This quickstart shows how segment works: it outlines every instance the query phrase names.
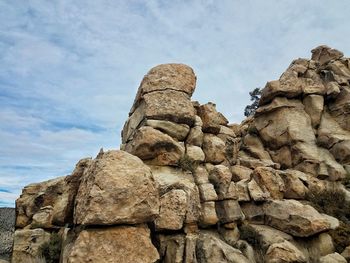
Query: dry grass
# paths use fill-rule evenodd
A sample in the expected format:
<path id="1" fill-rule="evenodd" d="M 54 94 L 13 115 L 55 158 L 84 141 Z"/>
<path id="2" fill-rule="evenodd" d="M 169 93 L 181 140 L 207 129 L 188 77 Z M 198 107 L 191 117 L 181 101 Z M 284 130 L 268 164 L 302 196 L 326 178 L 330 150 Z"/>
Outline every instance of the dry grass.
<path id="1" fill-rule="evenodd" d="M 190 158 L 187 154 L 184 154 L 180 159 L 178 162 L 178 165 L 181 169 L 185 171 L 189 171 L 193 173 L 194 173 L 197 167 L 198 167 L 198 163 Z"/>

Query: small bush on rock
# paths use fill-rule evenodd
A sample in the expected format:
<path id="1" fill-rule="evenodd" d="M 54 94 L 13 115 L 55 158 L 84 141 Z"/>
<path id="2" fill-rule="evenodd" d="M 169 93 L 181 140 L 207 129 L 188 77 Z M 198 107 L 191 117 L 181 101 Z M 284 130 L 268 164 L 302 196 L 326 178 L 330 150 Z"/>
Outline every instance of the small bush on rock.
<path id="1" fill-rule="evenodd" d="M 261 248 L 261 244 L 262 244 L 260 235 L 250 227 L 246 225 L 242 225 L 240 228 L 240 235 L 241 239 L 245 240 L 255 248 Z"/>
<path id="2" fill-rule="evenodd" d="M 347 224 L 350 224 L 350 203 L 346 201 L 346 197 L 344 192 L 340 188 L 336 186 L 332 186 L 323 191 L 317 190 L 311 190 L 308 194 L 307 199 L 311 202 L 315 209 L 322 213 L 324 213 L 333 216 Z"/>
<path id="3" fill-rule="evenodd" d="M 344 222 L 340 222 L 340 226 L 336 229 L 329 232 L 333 240 L 335 247 L 335 248 L 338 253 L 342 253 L 347 246 L 350 245 L 350 224 L 345 224 Z"/>
<path id="4" fill-rule="evenodd" d="M 347 173 L 345 178 L 344 178 L 342 182 L 345 187 L 350 189 L 350 173 Z"/>
<path id="5" fill-rule="evenodd" d="M 180 159 L 178 163 L 178 165 L 181 169 L 185 171 L 189 171 L 193 173 L 194 173 L 197 167 L 198 167 L 198 163 L 190 158 L 187 154 L 184 154 Z"/>
<path id="6" fill-rule="evenodd" d="M 313 207 L 321 213 L 327 214 L 337 218 L 340 222 L 340 225 L 337 229 L 329 231 L 334 243 L 337 252 L 340 253 L 350 244 L 350 203 L 346 199 L 345 194 L 338 186 L 333 186 L 323 191 L 318 191 L 316 190 L 310 191 L 307 197 L 310 202 L 311 202 Z"/>
<path id="7" fill-rule="evenodd" d="M 42 255 L 45 259 L 46 263 L 59 263 L 61 248 L 62 243 L 62 239 L 60 235 L 56 233 L 52 233 L 50 238 L 49 242 L 44 243 L 40 248 L 40 251 Z"/>

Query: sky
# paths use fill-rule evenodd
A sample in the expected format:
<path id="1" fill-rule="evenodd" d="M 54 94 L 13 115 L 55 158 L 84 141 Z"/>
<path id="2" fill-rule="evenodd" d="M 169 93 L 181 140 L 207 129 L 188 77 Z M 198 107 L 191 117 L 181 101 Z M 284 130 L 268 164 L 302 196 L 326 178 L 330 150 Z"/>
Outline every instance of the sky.
<path id="1" fill-rule="evenodd" d="M 154 66 L 164 63 L 185 63 L 193 68 L 197 76 L 197 88 L 192 98 L 203 104 L 209 101 L 216 102 L 218 110 L 226 116 L 232 124 L 243 120 L 244 107 L 250 103 L 248 92 L 257 87 L 263 87 L 267 81 L 277 79 L 293 60 L 300 57 L 310 58 L 310 50 L 324 43 L 343 52 L 350 57 L 350 0 L 329 1 L 319 0 L 219 0 L 215 1 L 193 0 L 74 0 L 0 0 L 0 207 L 8 206 L 13 207 L 23 187 L 28 184 L 70 174 L 78 160 L 85 157 L 95 157 L 101 147 L 105 149 L 118 149 L 120 144 L 120 134 L 142 77 Z"/>

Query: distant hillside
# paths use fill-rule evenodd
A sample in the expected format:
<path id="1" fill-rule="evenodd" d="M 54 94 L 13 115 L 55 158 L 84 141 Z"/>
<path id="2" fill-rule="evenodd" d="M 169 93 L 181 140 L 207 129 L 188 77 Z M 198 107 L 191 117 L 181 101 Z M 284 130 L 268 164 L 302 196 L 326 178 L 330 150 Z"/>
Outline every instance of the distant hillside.
<path id="1" fill-rule="evenodd" d="M 12 249 L 13 238 L 15 222 L 15 209 L 13 208 L 0 208 L 0 259 L 9 259 Z"/>

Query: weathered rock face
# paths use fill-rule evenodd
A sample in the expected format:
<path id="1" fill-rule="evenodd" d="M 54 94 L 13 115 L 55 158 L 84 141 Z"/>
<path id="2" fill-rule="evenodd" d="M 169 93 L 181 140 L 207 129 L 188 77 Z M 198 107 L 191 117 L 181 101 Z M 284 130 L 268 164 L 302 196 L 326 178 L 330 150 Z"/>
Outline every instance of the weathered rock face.
<path id="1" fill-rule="evenodd" d="M 209 232 L 205 232 L 200 234 L 196 247 L 197 253 L 197 257 L 198 263 L 222 262 L 233 263 L 248 263 L 249 261 L 243 254 L 240 250 L 234 248 L 223 241 L 216 235 Z"/>
<path id="2" fill-rule="evenodd" d="M 151 221 L 156 218 L 159 213 L 159 202 L 158 191 L 150 170 L 140 159 L 123 151 L 108 151 L 97 157 L 88 168 L 83 178 L 78 191 L 76 199 L 76 204 L 74 216 L 75 224 L 92 225 L 134 224 Z"/>
<path id="3" fill-rule="evenodd" d="M 116 262 L 116 261 L 128 263 L 155 263 L 159 258 L 158 252 L 151 242 L 150 233 L 149 229 L 145 226 L 141 225 L 139 226 L 126 226 L 112 227 L 101 229 L 87 229 L 79 233 L 70 250 L 67 254 L 67 258 L 63 259 L 63 263 L 104 262 Z"/>
<path id="4" fill-rule="evenodd" d="M 341 182 L 350 170 L 350 60 L 337 50 L 322 46 L 312 50 L 312 59 L 295 59 L 278 80 L 267 82 L 255 113 L 240 124 L 230 124 L 211 102 L 202 105 L 190 100 L 196 85 L 196 76 L 191 68 L 182 64 L 162 64 L 151 69 L 142 81 L 122 132 L 121 151 L 101 151 L 95 159 L 85 159 L 79 162 L 72 175 L 25 187 L 16 204 L 16 228 L 13 262 L 24 262 L 25 258 L 34 259 L 40 256 L 39 247 L 53 237 L 57 231 L 63 239 L 59 262 L 151 262 L 180 263 L 229 262 L 274 263 L 342 262 L 350 257 L 347 233 L 339 233 L 338 225 L 350 223 L 348 211 L 339 212 L 336 207 L 321 208 L 322 204 L 337 199 L 345 208 L 350 200 L 350 192 Z M 317 197 L 330 189 L 341 191 L 316 201 Z"/>
<path id="5" fill-rule="evenodd" d="M 266 224 L 281 230 L 285 232 L 294 236 L 301 237 L 307 237 L 326 230 L 333 228 L 331 219 L 326 217 L 319 213 L 312 207 L 308 205 L 304 205 L 299 202 L 295 200 L 285 200 L 281 201 L 275 200 L 276 201 L 269 202 L 264 205 L 265 217 L 265 222 Z"/>
<path id="6" fill-rule="evenodd" d="M 78 162 L 72 175 L 51 180 L 36 184 L 32 184 L 25 187 L 20 198 L 16 200 L 16 212 L 17 216 L 16 221 L 16 227 L 24 227 L 31 224 L 32 227 L 38 227 L 51 228 L 55 226 L 63 226 L 68 223 L 73 224 L 73 214 L 74 202 L 81 178 L 87 168 L 91 164 L 91 159 L 83 159 Z"/>
<path id="7" fill-rule="evenodd" d="M 44 229 L 37 228 L 35 229 L 30 229 L 16 230 L 14 237 L 14 242 L 12 258 L 11 262 L 15 263 L 28 262 L 32 261 L 35 262 L 41 257 L 40 248 L 44 243 L 49 241 L 50 237 L 50 233 L 43 230 Z"/>

